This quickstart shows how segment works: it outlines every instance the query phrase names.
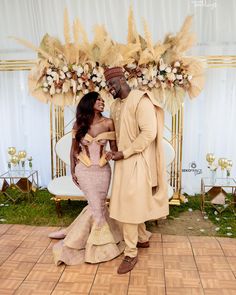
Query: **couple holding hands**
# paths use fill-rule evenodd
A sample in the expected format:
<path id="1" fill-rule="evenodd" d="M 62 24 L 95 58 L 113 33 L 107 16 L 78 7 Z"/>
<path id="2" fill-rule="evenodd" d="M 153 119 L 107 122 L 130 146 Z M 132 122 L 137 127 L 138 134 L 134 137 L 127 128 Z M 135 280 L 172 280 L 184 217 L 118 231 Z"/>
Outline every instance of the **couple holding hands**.
<path id="1" fill-rule="evenodd" d="M 149 248 L 149 239 L 151 235 L 146 229 L 144 221 L 168 216 L 167 182 L 165 176 L 165 167 L 162 143 L 162 136 L 164 121 L 164 112 L 147 92 L 136 90 L 131 90 L 125 78 L 121 67 L 107 68 L 104 73 L 109 91 L 115 100 L 111 107 L 111 119 L 107 118 L 102 115 L 104 108 L 104 102 L 97 92 L 91 92 L 85 95 L 78 104 L 76 112 L 76 119 L 72 131 L 71 162 L 71 171 L 73 180 L 85 194 L 88 204 L 69 227 L 58 232 L 51 233 L 48 237 L 62 239 L 53 246 L 54 259 L 56 264 L 64 263 L 68 265 L 76 265 L 84 262 L 91 263 L 97 263 L 111 260 L 124 252 L 124 258 L 117 270 L 118 274 L 124 274 L 133 269 L 138 260 L 138 247 Z M 108 211 L 106 202 L 111 176 L 110 160 L 115 161 L 111 198 Z M 110 151 L 106 153 L 106 146 L 109 141 Z"/>

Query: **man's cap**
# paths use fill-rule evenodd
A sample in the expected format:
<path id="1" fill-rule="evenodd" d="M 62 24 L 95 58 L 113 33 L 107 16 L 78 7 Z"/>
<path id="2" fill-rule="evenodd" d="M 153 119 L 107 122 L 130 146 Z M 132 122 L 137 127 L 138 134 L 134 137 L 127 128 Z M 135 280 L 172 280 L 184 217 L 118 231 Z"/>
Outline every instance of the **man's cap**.
<path id="1" fill-rule="evenodd" d="M 104 72 L 104 74 L 106 81 L 107 81 L 115 77 L 124 77 L 124 76 L 123 68 L 121 67 L 113 67 L 111 68 L 106 68 Z"/>

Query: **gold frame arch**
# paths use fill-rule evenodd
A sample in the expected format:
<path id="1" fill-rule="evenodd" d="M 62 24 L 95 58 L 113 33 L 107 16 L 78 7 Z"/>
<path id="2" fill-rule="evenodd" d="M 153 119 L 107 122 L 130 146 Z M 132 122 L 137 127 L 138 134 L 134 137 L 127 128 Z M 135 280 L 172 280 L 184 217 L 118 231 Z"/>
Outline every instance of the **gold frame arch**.
<path id="1" fill-rule="evenodd" d="M 169 178 L 170 184 L 174 190 L 174 195 L 170 203 L 170 204 L 179 205 L 184 198 L 181 194 L 182 182 L 182 157 L 183 135 L 184 113 L 184 106 L 183 104 L 178 113 L 172 116 L 171 126 L 166 126 L 167 130 L 169 130 L 171 137 L 169 141 L 174 148 L 176 155 L 175 159 L 171 165 Z M 52 178 L 60 176 L 66 175 L 66 169 L 65 164 L 55 155 L 54 148 L 56 143 L 65 133 L 64 107 L 56 106 L 52 104 L 50 106 L 50 129 L 51 151 L 51 174 Z M 198 58 L 205 62 L 208 68 L 236 68 L 236 55 L 227 56 L 225 55 L 216 55 L 214 56 L 199 56 Z M 35 64 L 37 60 L 0 60 L 0 71 L 21 71 L 30 70 Z"/>

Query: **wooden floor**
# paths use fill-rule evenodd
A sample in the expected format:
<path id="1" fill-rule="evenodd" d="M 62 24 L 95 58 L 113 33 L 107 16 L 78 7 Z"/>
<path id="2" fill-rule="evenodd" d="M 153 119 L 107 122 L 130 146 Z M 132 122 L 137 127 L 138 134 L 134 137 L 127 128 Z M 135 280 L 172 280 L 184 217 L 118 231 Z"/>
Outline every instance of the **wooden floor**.
<path id="1" fill-rule="evenodd" d="M 51 227 L 39 227 L 19 225 L 6 225 L 0 224 L 0 294 L 20 294 L 24 295 L 31 294 L 51 294 L 55 295 L 72 294 L 127 294 L 131 295 L 148 294 L 160 295 L 164 294 L 173 295 L 197 295 L 201 294 L 212 295 L 236 295 L 236 239 L 207 237 L 188 237 L 153 234 L 149 248 L 139 250 L 139 260 L 134 270 L 130 273 L 123 275 L 118 275 L 116 271 L 122 257 L 109 262 L 96 265 L 85 264 L 71 267 L 62 266 L 58 267 L 54 265 L 52 257 L 51 248 L 54 242 L 47 238 L 47 234 L 56 229 Z"/>

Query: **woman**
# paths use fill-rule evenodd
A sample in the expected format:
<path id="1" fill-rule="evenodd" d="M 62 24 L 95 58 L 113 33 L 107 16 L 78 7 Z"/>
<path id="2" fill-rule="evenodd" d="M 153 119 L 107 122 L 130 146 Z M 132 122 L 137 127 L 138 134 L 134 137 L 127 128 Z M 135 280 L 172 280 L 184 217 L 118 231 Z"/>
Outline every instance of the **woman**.
<path id="1" fill-rule="evenodd" d="M 96 263 L 109 260 L 115 258 L 123 252 L 124 246 L 121 230 L 115 220 L 110 219 L 106 203 L 106 199 L 109 187 L 111 176 L 111 168 L 105 157 L 106 153 L 105 148 L 109 140 L 111 151 L 117 151 L 113 121 L 103 116 L 104 102 L 97 92 L 90 92 L 83 97 L 77 106 L 76 115 L 76 121 L 72 130 L 72 143 L 70 156 L 71 160 L 71 172 L 74 183 L 79 186 L 84 193 L 87 200 L 88 204 L 76 219 L 67 229 L 57 232 L 51 233 L 49 237 L 63 240 L 55 244 L 53 248 L 54 261 L 58 265 L 63 262 L 68 265 L 75 265 L 83 262 Z"/>

